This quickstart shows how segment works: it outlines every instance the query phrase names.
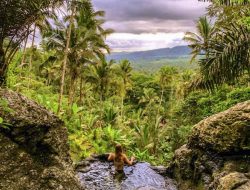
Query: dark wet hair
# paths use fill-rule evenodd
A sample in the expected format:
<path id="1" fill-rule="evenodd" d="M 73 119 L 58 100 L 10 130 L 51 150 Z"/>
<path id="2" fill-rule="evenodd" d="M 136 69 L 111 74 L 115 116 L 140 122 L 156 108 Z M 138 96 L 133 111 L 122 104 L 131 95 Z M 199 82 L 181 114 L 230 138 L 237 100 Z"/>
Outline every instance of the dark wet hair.
<path id="1" fill-rule="evenodd" d="M 115 154 L 117 155 L 121 155 L 123 151 L 122 148 L 123 147 L 119 144 L 117 144 L 115 148 Z"/>

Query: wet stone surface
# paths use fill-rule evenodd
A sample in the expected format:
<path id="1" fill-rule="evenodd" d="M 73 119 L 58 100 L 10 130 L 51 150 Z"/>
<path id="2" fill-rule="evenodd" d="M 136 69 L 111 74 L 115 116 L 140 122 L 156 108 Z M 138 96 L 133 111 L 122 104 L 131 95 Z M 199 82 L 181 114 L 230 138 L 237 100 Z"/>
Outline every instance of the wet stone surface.
<path id="1" fill-rule="evenodd" d="M 81 164 L 83 165 L 77 167 L 78 175 L 80 179 L 82 185 L 85 189 L 92 190 L 177 190 L 176 186 L 173 180 L 168 178 L 164 177 L 151 168 L 150 164 L 146 163 L 138 163 L 132 166 L 125 166 L 123 174 L 119 174 L 115 173 L 115 170 L 113 164 L 108 162 L 96 160 L 95 161 L 87 161 Z"/>

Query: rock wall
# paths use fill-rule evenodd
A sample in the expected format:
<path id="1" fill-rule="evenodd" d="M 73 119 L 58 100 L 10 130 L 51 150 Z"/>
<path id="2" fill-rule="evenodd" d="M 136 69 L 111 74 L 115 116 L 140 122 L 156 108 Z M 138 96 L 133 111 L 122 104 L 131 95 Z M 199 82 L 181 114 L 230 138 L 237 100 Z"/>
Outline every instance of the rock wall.
<path id="1" fill-rule="evenodd" d="M 178 181 L 179 189 L 191 189 L 232 190 L 250 190 L 250 100 L 239 104 L 233 107 L 228 110 L 212 116 L 202 121 L 195 126 L 194 127 L 188 143 L 177 150 L 176 150 L 173 162 L 170 165 L 167 172 Z"/>
<path id="2" fill-rule="evenodd" d="M 21 95 L 5 89 L 0 89 L 0 117 L 3 118 L 4 124 L 0 124 L 0 190 L 24 190 L 28 189 L 37 190 L 58 189 L 69 190 L 76 190 L 81 189 L 77 178 L 73 169 L 71 160 L 69 154 L 69 148 L 67 144 L 67 131 L 62 121 L 53 114 L 34 102 Z"/>

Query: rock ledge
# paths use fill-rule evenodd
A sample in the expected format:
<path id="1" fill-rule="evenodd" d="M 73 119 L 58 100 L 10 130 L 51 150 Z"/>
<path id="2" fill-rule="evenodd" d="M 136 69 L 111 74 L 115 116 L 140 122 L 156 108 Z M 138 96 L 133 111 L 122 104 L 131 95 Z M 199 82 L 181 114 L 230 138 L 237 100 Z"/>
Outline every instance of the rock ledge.
<path id="1" fill-rule="evenodd" d="M 180 190 L 185 189 L 191 189 L 196 190 L 200 189 L 217 190 L 246 190 L 250 189 L 250 101 L 246 101 L 235 106 L 225 111 L 212 116 L 202 121 L 195 126 L 194 127 L 187 145 L 182 146 L 180 149 L 176 150 L 174 158 L 168 169 L 168 174 L 176 179 L 178 182 Z"/>
<path id="2" fill-rule="evenodd" d="M 21 189 L 44 190 L 51 189 L 76 190 L 81 189 L 80 184 L 74 172 L 69 154 L 69 148 L 67 144 L 67 131 L 62 121 L 52 113 L 34 102 L 21 95 L 6 89 L 0 89 L 0 116 L 3 120 L 5 124 L 0 124 L 0 189 L 5 190 L 17 190 Z"/>

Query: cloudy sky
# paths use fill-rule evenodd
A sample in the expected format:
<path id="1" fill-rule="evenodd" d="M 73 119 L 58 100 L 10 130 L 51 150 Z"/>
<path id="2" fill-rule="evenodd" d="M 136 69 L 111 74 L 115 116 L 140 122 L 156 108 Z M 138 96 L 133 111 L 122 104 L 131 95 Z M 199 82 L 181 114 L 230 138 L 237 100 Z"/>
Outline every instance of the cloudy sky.
<path id="1" fill-rule="evenodd" d="M 114 29 L 116 32 L 107 38 L 107 42 L 111 47 L 113 51 L 132 51 L 147 50 L 167 47 L 171 47 L 179 45 L 184 45 L 185 43 L 182 39 L 186 31 L 195 31 L 195 23 L 198 18 L 199 17 L 205 14 L 205 10 L 209 3 L 199 2 L 196 0 L 92 0 L 96 10 L 102 10 L 106 11 L 106 21 L 105 27 Z"/>

